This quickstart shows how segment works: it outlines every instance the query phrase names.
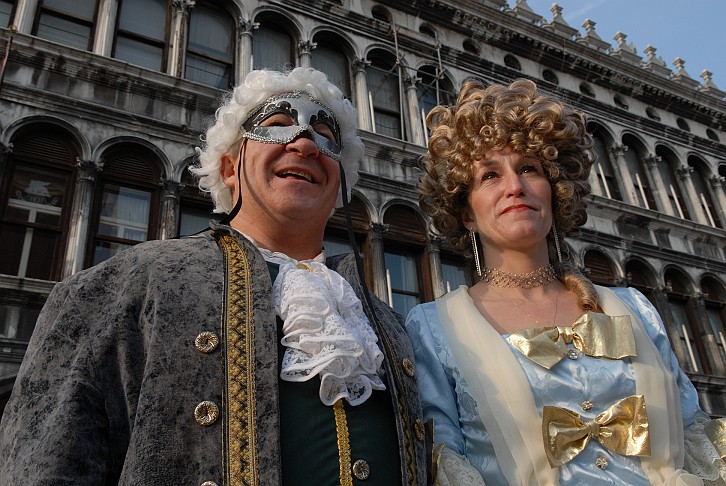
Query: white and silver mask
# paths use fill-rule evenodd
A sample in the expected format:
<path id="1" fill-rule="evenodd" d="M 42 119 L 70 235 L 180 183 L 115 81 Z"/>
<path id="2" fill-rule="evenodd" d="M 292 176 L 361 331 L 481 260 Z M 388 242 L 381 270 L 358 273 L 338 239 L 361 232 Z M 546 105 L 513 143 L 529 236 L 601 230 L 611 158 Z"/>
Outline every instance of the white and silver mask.
<path id="1" fill-rule="evenodd" d="M 303 134 L 313 140 L 320 151 L 335 160 L 339 162 L 342 148 L 340 129 L 336 118 L 331 109 L 305 92 L 297 91 L 273 96 L 268 99 L 260 106 L 251 112 L 249 116 L 240 129 L 244 138 L 264 143 L 283 144 L 289 143 Z M 262 122 L 279 113 L 289 118 L 290 125 L 286 126 L 275 125 L 263 127 Z"/>

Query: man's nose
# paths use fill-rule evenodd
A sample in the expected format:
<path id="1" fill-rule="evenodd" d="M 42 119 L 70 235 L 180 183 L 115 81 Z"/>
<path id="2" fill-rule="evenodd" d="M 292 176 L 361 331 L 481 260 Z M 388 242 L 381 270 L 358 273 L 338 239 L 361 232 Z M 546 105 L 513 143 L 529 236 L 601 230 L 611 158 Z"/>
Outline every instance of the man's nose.
<path id="1" fill-rule="evenodd" d="M 287 144 L 287 150 L 299 153 L 302 156 L 308 158 L 316 158 L 319 154 L 319 149 L 310 130 L 304 130 L 292 141 Z"/>

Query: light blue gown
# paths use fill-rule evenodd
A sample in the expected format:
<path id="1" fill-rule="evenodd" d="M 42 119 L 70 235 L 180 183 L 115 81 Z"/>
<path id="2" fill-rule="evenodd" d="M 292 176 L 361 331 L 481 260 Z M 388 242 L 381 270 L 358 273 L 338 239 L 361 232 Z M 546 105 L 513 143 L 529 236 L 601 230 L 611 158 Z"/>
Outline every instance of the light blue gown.
<path id="1" fill-rule="evenodd" d="M 459 371 L 458 367 L 440 324 L 436 304 L 431 302 L 413 308 L 406 319 L 406 327 L 413 343 L 424 418 L 434 418 L 436 443 L 446 442 L 448 448 L 465 457 L 481 474 L 488 485 L 508 484 L 497 463 L 492 445 L 478 414 L 477 405 Z M 617 360 L 595 358 L 580 354 L 578 360 L 565 358 L 549 370 L 538 365 L 510 346 L 528 380 L 538 409 L 541 415 L 543 405 L 559 406 L 578 412 L 584 421 L 592 420 L 605 408 L 623 398 L 637 393 L 633 369 L 629 359 Z M 593 439 L 582 452 L 570 462 L 560 467 L 560 485 L 650 485 L 638 458 L 619 455 L 607 449 Z M 631 288 L 611 289 L 642 320 L 649 336 L 655 344 L 665 364 L 676 377 L 680 392 L 684 428 L 690 426 L 698 416 L 707 417 L 699 408 L 696 390 L 680 368 L 672 350 L 660 317 L 655 309 L 641 293 Z M 604 470 L 595 466 L 597 457 L 606 458 L 608 465 Z M 588 399 L 594 406 L 589 412 L 583 411 L 579 405 Z"/>

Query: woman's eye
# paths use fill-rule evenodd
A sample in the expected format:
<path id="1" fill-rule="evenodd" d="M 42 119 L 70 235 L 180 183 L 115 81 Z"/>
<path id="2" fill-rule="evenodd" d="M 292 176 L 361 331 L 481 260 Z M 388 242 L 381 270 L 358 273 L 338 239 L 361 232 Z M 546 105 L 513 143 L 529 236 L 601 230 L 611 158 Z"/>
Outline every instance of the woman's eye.
<path id="1" fill-rule="evenodd" d="M 493 179 L 497 177 L 497 176 L 496 172 L 492 171 L 488 171 L 483 174 L 481 179 L 484 181 Z"/>

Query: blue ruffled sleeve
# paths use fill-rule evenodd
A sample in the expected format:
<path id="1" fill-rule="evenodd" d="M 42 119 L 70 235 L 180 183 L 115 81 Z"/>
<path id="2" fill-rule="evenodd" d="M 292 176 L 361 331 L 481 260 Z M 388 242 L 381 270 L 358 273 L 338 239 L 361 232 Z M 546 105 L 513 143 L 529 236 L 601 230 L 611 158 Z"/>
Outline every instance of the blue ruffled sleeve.
<path id="1" fill-rule="evenodd" d="M 425 419 L 434 418 L 436 444 L 446 442 L 448 448 L 461 455 L 465 455 L 465 444 L 459 421 L 459 416 L 455 392 L 456 382 L 450 370 L 458 369 L 446 347 L 442 346 L 440 341 L 434 338 L 431 328 L 440 326 L 435 302 L 417 305 L 410 311 L 405 323 L 406 329 L 411 339 L 415 356 L 418 382 L 423 412 Z"/>

